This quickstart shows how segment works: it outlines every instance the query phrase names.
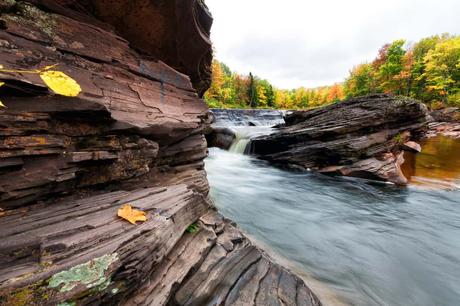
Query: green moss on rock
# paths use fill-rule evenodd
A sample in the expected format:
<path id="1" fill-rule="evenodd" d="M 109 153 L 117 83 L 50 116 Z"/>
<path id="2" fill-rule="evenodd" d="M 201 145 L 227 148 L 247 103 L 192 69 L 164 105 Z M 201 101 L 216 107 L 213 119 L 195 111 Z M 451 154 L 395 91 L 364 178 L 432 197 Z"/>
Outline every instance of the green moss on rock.
<path id="1" fill-rule="evenodd" d="M 16 5 L 16 1 L 14 0 L 0 0 L 0 13 L 7 13 Z"/>

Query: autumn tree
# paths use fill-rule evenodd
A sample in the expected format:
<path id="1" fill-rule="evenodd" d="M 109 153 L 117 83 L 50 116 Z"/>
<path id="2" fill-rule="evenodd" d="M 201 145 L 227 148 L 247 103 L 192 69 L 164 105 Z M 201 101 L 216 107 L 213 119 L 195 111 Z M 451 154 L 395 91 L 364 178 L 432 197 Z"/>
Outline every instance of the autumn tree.
<path id="1" fill-rule="evenodd" d="M 409 96 L 413 97 L 433 106 L 460 105 L 460 36 L 454 36 L 447 34 L 443 34 L 424 38 L 412 45 L 407 46 L 404 40 L 397 40 L 380 48 L 375 59 L 371 62 L 355 65 L 344 82 L 336 84 L 314 88 L 307 88 L 303 87 L 288 90 L 276 88 L 269 82 L 252 74 L 242 75 L 232 71 L 228 66 L 215 60 L 212 64 L 213 73 L 211 85 L 204 98 L 211 107 L 242 108 L 269 108 L 302 109 L 317 107 L 337 102 L 345 98 L 383 92 Z"/>
<path id="2" fill-rule="evenodd" d="M 423 75 L 426 79 L 428 90 L 434 94 L 436 98 L 446 103 L 460 105 L 460 36 L 436 44 L 435 48 L 428 51 L 428 52 L 424 59 L 425 67 L 425 71 Z"/>
<path id="3" fill-rule="evenodd" d="M 327 102 L 330 103 L 334 103 L 344 99 L 345 98 L 343 86 L 340 84 L 337 83 L 335 84 L 329 88 L 327 98 Z"/>
<path id="4" fill-rule="evenodd" d="M 255 79 L 252 73 L 250 71 L 249 76 L 248 94 L 249 100 L 249 106 L 252 108 L 256 108 L 257 106 L 257 88 Z"/>
<path id="5" fill-rule="evenodd" d="M 350 76 L 348 78 L 345 82 L 344 89 L 346 97 L 353 97 L 365 95 L 376 92 L 375 83 L 375 72 L 372 64 L 366 63 L 354 67 L 350 72 Z"/>
<path id="6" fill-rule="evenodd" d="M 432 94 L 426 90 L 427 88 L 426 78 L 425 71 L 425 57 L 429 51 L 435 48 L 437 43 L 444 39 L 448 39 L 448 36 L 445 35 L 441 36 L 441 37 L 437 35 L 425 38 L 414 44 L 410 51 L 413 55 L 413 63 L 411 73 L 412 82 L 409 95 L 414 98 L 419 99 L 423 101 L 427 101 L 432 100 Z"/>
<path id="7" fill-rule="evenodd" d="M 250 104 L 249 100 L 250 101 L 248 93 L 249 89 L 249 84 L 248 79 L 238 74 L 234 74 L 234 79 L 235 97 L 236 103 L 242 106 L 242 107 L 246 107 Z"/>
<path id="8" fill-rule="evenodd" d="M 405 43 L 405 40 L 396 40 L 390 45 L 386 51 L 386 56 L 385 60 L 381 66 L 379 67 L 377 76 L 378 76 L 380 83 L 380 89 L 384 92 L 392 92 L 401 93 L 401 84 L 398 79 L 398 77 L 403 70 L 403 58 L 406 52 L 403 47 Z"/>
<path id="9" fill-rule="evenodd" d="M 267 106 L 271 108 L 275 107 L 275 94 L 273 86 L 267 82 L 268 84 L 267 88 L 266 86 L 267 105 Z"/>
<path id="10" fill-rule="evenodd" d="M 221 98 L 221 93 L 224 83 L 224 75 L 220 64 L 218 61 L 214 60 L 212 63 L 212 78 L 211 85 L 207 92 L 206 93 L 206 98 L 208 99 L 212 99 L 217 100 Z"/>

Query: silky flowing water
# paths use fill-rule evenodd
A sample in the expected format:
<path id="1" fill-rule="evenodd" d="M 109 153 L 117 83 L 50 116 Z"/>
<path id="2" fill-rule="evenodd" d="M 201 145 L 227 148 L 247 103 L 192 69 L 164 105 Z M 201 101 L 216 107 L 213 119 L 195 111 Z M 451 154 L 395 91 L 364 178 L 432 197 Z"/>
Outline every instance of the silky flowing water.
<path id="1" fill-rule="evenodd" d="M 404 188 L 383 184 L 373 184 L 356 179 L 325 176 L 313 173 L 300 173 L 284 171 L 249 156 L 211 148 L 206 168 L 211 186 L 211 196 L 222 213 L 237 222 L 243 230 L 281 256 L 289 260 L 297 273 L 311 276 L 333 291 L 344 302 L 353 305 L 386 305 L 449 306 L 460 305 L 460 191 L 459 142 L 436 138 L 424 144 L 424 154 L 411 159 L 405 171 L 409 171 L 413 181 L 434 180 L 438 183 L 445 181 L 450 188 L 436 188 L 413 185 Z"/>

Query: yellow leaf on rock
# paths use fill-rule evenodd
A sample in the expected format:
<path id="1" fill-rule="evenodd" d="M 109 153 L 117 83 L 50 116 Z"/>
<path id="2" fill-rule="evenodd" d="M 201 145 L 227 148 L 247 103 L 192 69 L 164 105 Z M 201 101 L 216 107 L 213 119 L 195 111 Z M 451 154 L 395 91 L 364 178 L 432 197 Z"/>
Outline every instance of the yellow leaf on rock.
<path id="1" fill-rule="evenodd" d="M 74 97 L 78 95 L 81 91 L 80 85 L 73 79 L 64 73 L 60 71 L 55 71 L 49 70 L 40 73 L 40 76 L 47 86 L 56 93 L 61 95 Z"/>
<path id="2" fill-rule="evenodd" d="M 146 213 L 142 211 L 134 209 L 129 204 L 125 204 L 120 208 L 118 210 L 118 216 L 128 221 L 133 224 L 136 224 L 136 220 L 142 222 L 147 221 L 147 217 L 145 215 Z"/>

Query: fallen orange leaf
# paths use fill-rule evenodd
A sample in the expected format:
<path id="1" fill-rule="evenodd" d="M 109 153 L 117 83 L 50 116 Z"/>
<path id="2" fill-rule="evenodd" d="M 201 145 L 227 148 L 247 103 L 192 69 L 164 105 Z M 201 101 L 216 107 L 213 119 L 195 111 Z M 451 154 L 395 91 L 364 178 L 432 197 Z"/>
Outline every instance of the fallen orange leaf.
<path id="1" fill-rule="evenodd" d="M 133 224 L 136 224 L 136 220 L 142 222 L 147 221 L 147 217 L 145 215 L 146 213 L 142 211 L 134 209 L 129 204 L 125 204 L 120 208 L 118 210 L 118 216 L 128 221 Z"/>

